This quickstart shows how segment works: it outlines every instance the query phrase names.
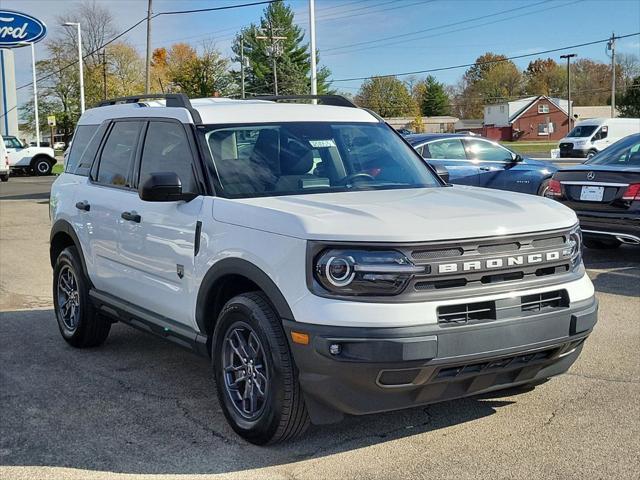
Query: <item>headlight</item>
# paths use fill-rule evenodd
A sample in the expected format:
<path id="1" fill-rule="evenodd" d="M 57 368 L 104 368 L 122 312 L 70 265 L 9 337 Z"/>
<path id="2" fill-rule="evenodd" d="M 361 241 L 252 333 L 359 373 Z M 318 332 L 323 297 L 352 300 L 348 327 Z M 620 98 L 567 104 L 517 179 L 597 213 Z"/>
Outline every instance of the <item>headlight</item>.
<path id="1" fill-rule="evenodd" d="M 393 295 L 400 293 L 414 275 L 425 271 L 425 267 L 414 265 L 406 256 L 399 252 L 390 250 L 327 249 L 320 253 L 314 261 L 313 270 L 315 280 L 328 291 L 340 295 L 358 295 L 362 296 Z"/>
<path id="2" fill-rule="evenodd" d="M 579 265 L 582 260 L 582 254 L 583 248 L 582 235 L 580 227 L 576 225 L 571 231 L 569 235 L 569 239 L 567 244 L 563 251 L 563 256 L 570 258 L 571 264 L 572 269 Z"/>

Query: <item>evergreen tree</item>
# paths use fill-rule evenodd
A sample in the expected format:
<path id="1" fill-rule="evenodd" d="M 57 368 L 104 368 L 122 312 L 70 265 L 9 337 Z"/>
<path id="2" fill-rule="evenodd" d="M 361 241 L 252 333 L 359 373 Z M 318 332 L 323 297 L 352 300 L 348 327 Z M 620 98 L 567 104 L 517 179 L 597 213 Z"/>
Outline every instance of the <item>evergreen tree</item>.
<path id="1" fill-rule="evenodd" d="M 445 85 L 437 81 L 434 77 L 430 75 L 424 80 L 425 90 L 422 100 L 421 107 L 422 114 L 426 116 L 432 116 L 449 115 L 449 98 L 445 90 Z"/>
<path id="2" fill-rule="evenodd" d="M 280 0 L 267 6 L 258 25 L 252 24 L 238 34 L 232 48 L 236 56 L 233 62 L 240 62 L 241 44 L 244 44 L 245 70 L 245 89 L 248 96 L 275 93 L 273 64 L 275 63 L 278 85 L 278 94 L 310 94 L 310 63 L 308 45 L 304 41 L 304 33 L 294 22 L 294 14 L 290 6 L 286 5 Z M 318 78 L 317 85 L 318 94 L 331 93 L 328 81 L 331 72 L 325 67 L 319 67 L 317 73 Z M 239 71 L 234 72 L 237 84 L 240 84 Z M 277 40 L 272 37 L 287 37 Z"/>
<path id="3" fill-rule="evenodd" d="M 617 107 L 620 111 L 622 117 L 632 118 L 636 118 L 640 117 L 640 76 L 637 76 L 633 81 L 632 85 L 629 86 L 624 94 L 617 99 Z"/>

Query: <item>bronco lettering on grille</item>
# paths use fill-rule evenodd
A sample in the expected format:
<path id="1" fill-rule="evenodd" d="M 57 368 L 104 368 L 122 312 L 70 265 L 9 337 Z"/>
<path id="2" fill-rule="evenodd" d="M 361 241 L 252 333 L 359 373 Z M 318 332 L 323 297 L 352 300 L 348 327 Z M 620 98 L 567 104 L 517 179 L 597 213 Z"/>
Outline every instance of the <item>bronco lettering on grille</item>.
<path id="1" fill-rule="evenodd" d="M 437 272 L 441 274 L 448 273 L 489 270 L 493 269 L 557 261 L 561 259 L 561 251 L 553 251 L 551 252 L 509 256 L 471 261 L 445 263 L 438 265 Z"/>

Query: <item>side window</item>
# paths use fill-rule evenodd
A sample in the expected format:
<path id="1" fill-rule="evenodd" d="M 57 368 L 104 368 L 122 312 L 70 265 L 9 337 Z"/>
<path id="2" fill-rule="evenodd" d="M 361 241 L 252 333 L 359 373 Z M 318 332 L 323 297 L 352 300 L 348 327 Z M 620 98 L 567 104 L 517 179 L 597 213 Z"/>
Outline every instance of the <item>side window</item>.
<path id="1" fill-rule="evenodd" d="M 501 162 L 512 161 L 513 158 L 511 152 L 500 146 L 486 141 L 474 139 L 465 139 L 467 155 L 470 159 L 482 161 L 499 161 Z"/>
<path id="2" fill-rule="evenodd" d="M 81 157 L 82 157 L 86 150 L 98 127 L 97 125 L 81 125 L 77 127 L 71 143 L 70 151 L 67 157 L 65 172 L 81 174 L 86 176 L 87 172 L 81 173 L 77 172 Z M 89 162 L 90 165 L 91 160 Z"/>
<path id="3" fill-rule="evenodd" d="M 175 172 L 181 180 L 183 192 L 195 193 L 199 191 L 193 168 L 193 157 L 184 128 L 181 124 L 174 122 L 151 121 L 147 130 L 142 155 L 139 180 L 141 183 L 147 175 L 160 172 Z"/>
<path id="4" fill-rule="evenodd" d="M 466 160 L 465 150 L 461 140 L 456 138 L 454 139 L 443 140 L 424 145 L 423 150 L 423 155 L 425 158 L 438 159 Z"/>
<path id="5" fill-rule="evenodd" d="M 102 184 L 123 187 L 129 187 L 132 185 L 131 176 L 131 168 L 135 154 L 139 134 L 141 127 L 141 122 L 137 121 L 119 121 L 114 124 L 104 145 L 99 163 L 97 177 L 97 182 Z"/>

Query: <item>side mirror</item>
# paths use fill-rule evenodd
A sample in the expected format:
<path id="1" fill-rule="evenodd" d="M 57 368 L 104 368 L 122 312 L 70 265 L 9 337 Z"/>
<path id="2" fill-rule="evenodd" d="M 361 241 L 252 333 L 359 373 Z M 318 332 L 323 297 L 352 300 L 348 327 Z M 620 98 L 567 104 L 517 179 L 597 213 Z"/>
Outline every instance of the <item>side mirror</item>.
<path id="1" fill-rule="evenodd" d="M 514 163 L 518 163 L 523 161 L 523 157 L 519 154 L 515 153 L 512 156 L 512 162 Z"/>
<path id="2" fill-rule="evenodd" d="M 141 182 L 138 189 L 139 196 L 142 200 L 154 202 L 189 201 L 198 195 L 191 193 L 182 193 L 182 187 L 181 180 L 175 172 L 158 172 L 147 175 Z"/>
<path id="3" fill-rule="evenodd" d="M 444 182 L 448 184 L 449 182 L 449 172 L 447 168 L 443 166 L 439 165 L 432 165 L 437 174 Z"/>

